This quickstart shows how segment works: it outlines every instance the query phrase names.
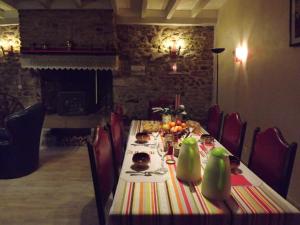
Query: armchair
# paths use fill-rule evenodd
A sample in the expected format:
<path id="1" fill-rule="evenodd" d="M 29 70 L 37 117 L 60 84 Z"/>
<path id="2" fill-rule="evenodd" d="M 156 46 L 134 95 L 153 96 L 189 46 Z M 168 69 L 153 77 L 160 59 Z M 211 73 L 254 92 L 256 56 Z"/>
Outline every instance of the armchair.
<path id="1" fill-rule="evenodd" d="M 23 110 L 10 115 L 5 118 L 5 128 L 0 129 L 0 179 L 6 179 L 15 178 L 27 175 L 31 173 L 37 169 L 39 164 L 39 153 L 40 137 L 44 119 L 45 113 L 44 107 L 40 102 Z"/>

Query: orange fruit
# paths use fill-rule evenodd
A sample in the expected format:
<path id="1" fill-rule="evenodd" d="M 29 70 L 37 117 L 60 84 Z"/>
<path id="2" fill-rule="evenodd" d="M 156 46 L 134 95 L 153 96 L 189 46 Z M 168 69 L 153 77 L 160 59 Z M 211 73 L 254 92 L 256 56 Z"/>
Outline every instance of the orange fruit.
<path id="1" fill-rule="evenodd" d="M 181 123 L 182 128 L 186 128 L 186 123 Z"/>
<path id="2" fill-rule="evenodd" d="M 182 126 L 177 126 L 177 131 L 179 132 L 183 130 Z"/>
<path id="3" fill-rule="evenodd" d="M 176 132 L 176 127 L 173 127 L 169 130 L 172 132 Z"/>
<path id="4" fill-rule="evenodd" d="M 174 122 L 169 122 L 169 126 L 171 127 L 175 127 L 176 123 Z"/>

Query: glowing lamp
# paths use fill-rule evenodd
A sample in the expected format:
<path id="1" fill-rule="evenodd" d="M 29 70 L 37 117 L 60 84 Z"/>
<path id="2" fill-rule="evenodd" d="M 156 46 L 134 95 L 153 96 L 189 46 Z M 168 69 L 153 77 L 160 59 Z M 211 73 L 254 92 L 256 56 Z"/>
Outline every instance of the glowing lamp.
<path id="1" fill-rule="evenodd" d="M 177 72 L 177 64 L 175 62 L 172 66 L 172 68 L 173 72 Z"/>
<path id="2" fill-rule="evenodd" d="M 247 59 L 248 55 L 248 51 L 247 47 L 243 46 L 240 46 L 236 48 L 235 51 L 235 61 L 241 63 L 245 62 Z"/>
<path id="3" fill-rule="evenodd" d="M 12 54 L 14 51 L 13 47 L 13 43 L 10 39 L 9 41 L 5 40 L 1 40 L 0 43 L 0 48 L 2 52 L 3 56 L 4 56 L 8 54 Z"/>
<path id="4" fill-rule="evenodd" d="M 172 40 L 172 44 L 169 45 L 169 51 L 171 56 L 178 56 L 180 54 L 181 46 L 178 41 L 178 43 L 177 44 L 176 40 Z"/>

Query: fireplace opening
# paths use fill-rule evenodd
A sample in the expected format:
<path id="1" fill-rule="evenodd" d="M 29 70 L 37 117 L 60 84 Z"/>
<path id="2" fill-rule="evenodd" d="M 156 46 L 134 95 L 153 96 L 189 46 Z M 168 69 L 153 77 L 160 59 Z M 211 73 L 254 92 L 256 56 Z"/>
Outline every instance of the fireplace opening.
<path id="1" fill-rule="evenodd" d="M 42 101 L 45 105 L 47 114 L 56 114 L 68 116 L 80 115 L 84 115 L 97 112 L 99 110 L 103 107 L 112 107 L 112 71 L 96 70 L 49 70 L 41 70 L 41 85 Z"/>

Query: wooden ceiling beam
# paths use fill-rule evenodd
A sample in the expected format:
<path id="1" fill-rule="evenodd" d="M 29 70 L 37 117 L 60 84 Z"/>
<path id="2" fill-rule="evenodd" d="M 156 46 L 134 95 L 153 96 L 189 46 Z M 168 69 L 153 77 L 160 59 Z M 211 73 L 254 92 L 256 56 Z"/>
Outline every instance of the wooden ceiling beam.
<path id="1" fill-rule="evenodd" d="M 166 7 L 165 11 L 166 19 L 171 19 L 176 10 L 177 7 L 181 0 L 169 0 L 169 1 Z"/>
<path id="2" fill-rule="evenodd" d="M 198 16 L 199 14 L 207 4 L 208 4 L 210 0 L 198 0 L 197 2 L 191 11 L 191 17 L 194 18 Z"/>
<path id="3" fill-rule="evenodd" d="M 146 13 L 148 2 L 148 0 L 142 0 L 141 11 L 141 18 L 145 18 L 146 17 Z"/>
<path id="4" fill-rule="evenodd" d="M 117 15 L 119 14 L 119 9 L 117 4 L 117 0 L 111 0 L 111 2 L 112 8 L 116 16 Z"/>
<path id="5" fill-rule="evenodd" d="M 0 9 L 3 9 L 1 10 L 6 11 L 17 10 L 15 2 L 11 0 L 7 0 L 3 1 L 5 0 L 0 0 Z"/>

